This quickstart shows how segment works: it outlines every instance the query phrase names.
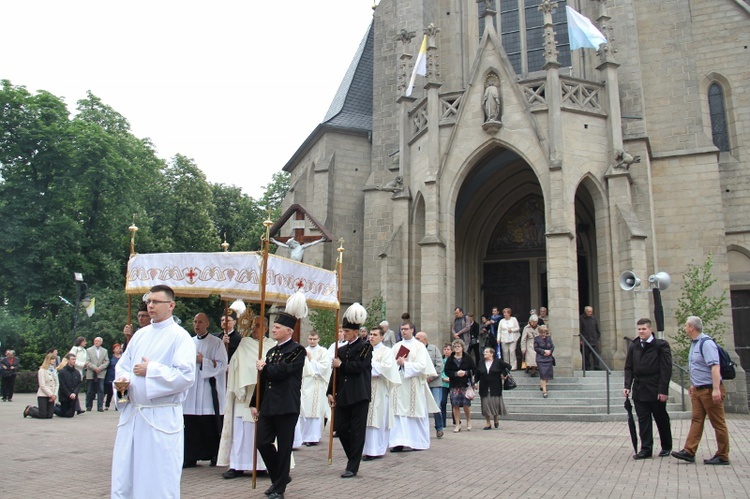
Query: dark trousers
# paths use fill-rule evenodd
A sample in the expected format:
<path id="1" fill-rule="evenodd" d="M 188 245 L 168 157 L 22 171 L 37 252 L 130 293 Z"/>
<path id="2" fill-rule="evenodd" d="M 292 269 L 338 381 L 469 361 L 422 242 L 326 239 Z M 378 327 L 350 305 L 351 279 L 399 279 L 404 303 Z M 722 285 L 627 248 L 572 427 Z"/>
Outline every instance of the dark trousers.
<path id="1" fill-rule="evenodd" d="M 475 364 L 478 365 L 481 356 L 480 355 L 479 345 L 478 343 L 476 344 L 470 344 L 468 348 L 468 353 L 471 355 L 472 352 L 474 352 L 474 356 Z"/>
<path id="2" fill-rule="evenodd" d="M 271 491 L 282 494 L 284 493 L 288 481 L 295 426 L 300 414 L 286 414 L 269 416 L 261 415 L 258 420 L 258 426 L 257 433 L 258 437 L 257 448 L 261 455 L 267 468 L 272 484 Z M 278 447 L 273 444 L 276 439 Z"/>
<path id="3" fill-rule="evenodd" d="M 449 397 L 449 392 L 450 392 L 449 388 L 442 387 L 442 397 L 440 403 L 440 408 L 442 416 L 443 422 L 443 427 L 447 426 L 447 421 L 446 417 L 447 411 L 447 401 Z M 455 425 L 455 420 L 454 423 Z"/>
<path id="4" fill-rule="evenodd" d="M 368 399 L 354 404 L 345 406 L 335 405 L 335 427 L 337 435 L 348 459 L 346 470 L 357 473 L 362 457 L 365 441 L 365 436 L 369 403 Z"/>
<path id="5" fill-rule="evenodd" d="M 28 415 L 33 418 L 44 419 L 48 419 L 53 417 L 54 411 L 54 403 L 52 403 L 49 397 L 37 396 L 38 403 L 38 407 L 31 407 L 28 412 Z"/>
<path id="6" fill-rule="evenodd" d="M 76 403 L 77 397 L 74 399 L 67 399 L 62 398 L 59 405 L 55 406 L 54 410 L 54 414 L 60 417 L 71 418 L 75 416 L 76 412 Z"/>
<path id="7" fill-rule="evenodd" d="M 194 463 L 195 461 L 208 460 L 215 464 L 218 454 L 223 416 L 207 415 L 183 415 L 184 423 L 184 463 Z"/>
<path id="8" fill-rule="evenodd" d="M 666 402 L 654 401 L 645 401 L 633 400 L 638 418 L 639 422 L 639 433 L 641 441 L 641 452 L 649 454 L 653 453 L 653 436 L 652 417 L 656 424 L 660 436 L 661 448 L 664 450 L 672 450 L 672 437 L 670 421 L 666 406 Z"/>
<path id="9" fill-rule="evenodd" d="M 14 392 L 14 388 L 16 376 L 8 376 L 2 378 L 1 386 L 2 390 L 2 400 L 12 400 Z"/>
<path id="10" fill-rule="evenodd" d="M 106 408 L 110 407 L 114 392 L 113 385 L 114 384 L 110 381 L 105 381 L 104 386 L 105 403 L 104 404 Z"/>
<path id="11" fill-rule="evenodd" d="M 104 378 L 96 378 L 92 379 L 88 379 L 87 382 L 86 404 L 87 410 L 92 411 L 94 397 L 97 401 L 97 409 L 103 409 L 104 382 Z"/>
<path id="12" fill-rule="evenodd" d="M 586 370 L 599 370 L 599 362 L 597 358 L 592 351 L 592 349 L 598 353 L 599 353 L 599 349 L 597 344 L 592 344 L 592 348 L 590 348 L 584 343 L 582 343 L 581 348 L 583 361 L 583 365 L 582 367 Z"/>

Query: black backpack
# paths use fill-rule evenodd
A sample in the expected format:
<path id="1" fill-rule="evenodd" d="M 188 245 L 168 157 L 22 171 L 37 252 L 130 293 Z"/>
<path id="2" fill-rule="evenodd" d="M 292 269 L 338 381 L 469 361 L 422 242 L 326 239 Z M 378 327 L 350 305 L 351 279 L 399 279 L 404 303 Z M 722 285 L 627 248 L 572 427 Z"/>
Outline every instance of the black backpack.
<path id="1" fill-rule="evenodd" d="M 703 356 L 703 344 L 708 340 L 713 341 L 717 346 L 720 364 L 720 371 L 722 379 L 727 380 L 733 380 L 736 376 L 735 364 L 731 359 L 728 353 L 724 348 L 717 344 L 713 338 L 709 337 L 705 337 L 700 342 L 699 346 L 701 355 Z"/>

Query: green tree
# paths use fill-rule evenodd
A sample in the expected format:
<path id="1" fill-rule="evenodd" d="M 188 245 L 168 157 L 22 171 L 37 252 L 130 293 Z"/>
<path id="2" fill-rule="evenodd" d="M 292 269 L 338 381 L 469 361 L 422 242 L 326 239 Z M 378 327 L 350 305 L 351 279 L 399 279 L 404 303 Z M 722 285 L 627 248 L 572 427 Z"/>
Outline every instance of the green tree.
<path id="1" fill-rule="evenodd" d="M 260 239 L 251 240 L 251 234 L 255 234 L 257 226 L 261 226 L 265 215 L 256 202 L 249 196 L 243 193 L 238 186 L 227 186 L 223 184 L 212 184 L 211 188 L 213 196 L 213 201 L 212 219 L 217 232 L 223 240 L 226 235 L 226 240 L 230 245 L 230 251 L 256 251 L 260 249 Z"/>
<path id="2" fill-rule="evenodd" d="M 722 320 L 728 303 L 726 290 L 722 290 L 718 295 L 709 291 L 718 280 L 712 275 L 713 263 L 713 258 L 710 253 L 703 264 L 690 263 L 683 275 L 683 284 L 675 315 L 678 327 L 678 333 L 673 339 L 673 355 L 677 364 L 687 365 L 691 340 L 685 331 L 684 325 L 688 316 L 696 316 L 701 317 L 703 324 L 703 331 L 713 337 L 719 344 L 723 345 L 723 337 L 729 326 Z"/>
<path id="3" fill-rule="evenodd" d="M 314 309 L 310 311 L 309 320 L 314 330 L 317 331 L 320 337 L 320 344 L 326 346 L 332 344 L 336 339 L 338 330 L 338 326 L 336 323 L 336 311 L 328 309 Z"/>

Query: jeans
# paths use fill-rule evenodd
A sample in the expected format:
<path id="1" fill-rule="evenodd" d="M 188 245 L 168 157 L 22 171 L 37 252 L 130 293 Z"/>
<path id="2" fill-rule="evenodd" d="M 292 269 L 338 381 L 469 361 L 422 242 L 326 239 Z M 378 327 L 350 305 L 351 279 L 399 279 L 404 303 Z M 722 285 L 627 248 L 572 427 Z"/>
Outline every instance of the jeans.
<path id="1" fill-rule="evenodd" d="M 443 409 L 441 410 L 445 411 L 445 405 L 443 402 L 443 390 L 442 386 L 438 387 L 430 387 L 430 390 L 437 405 Z M 434 414 L 435 427 L 436 431 L 442 431 L 445 426 L 445 418 L 444 411 L 441 415 L 441 411 Z"/>
<path id="2" fill-rule="evenodd" d="M 104 379 L 102 378 L 87 379 L 87 387 L 86 402 L 87 410 L 92 410 L 94 398 L 97 398 L 97 409 L 103 409 L 104 383 Z"/>
<path id="3" fill-rule="evenodd" d="M 443 423 L 443 429 L 447 422 L 446 418 L 447 410 L 447 403 L 449 395 L 449 388 L 441 387 L 441 397 L 440 401 L 439 406 L 441 410 L 441 414 Z"/>

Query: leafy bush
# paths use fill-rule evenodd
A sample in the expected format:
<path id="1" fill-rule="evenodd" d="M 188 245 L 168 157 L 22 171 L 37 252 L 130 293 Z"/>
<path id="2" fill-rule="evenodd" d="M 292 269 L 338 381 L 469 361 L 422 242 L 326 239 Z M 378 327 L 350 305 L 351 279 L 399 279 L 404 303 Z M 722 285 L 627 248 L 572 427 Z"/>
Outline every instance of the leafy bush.
<path id="1" fill-rule="evenodd" d="M 15 393 L 36 393 L 39 387 L 38 380 L 38 370 L 32 371 L 21 371 L 17 374 L 14 390 Z"/>
<path id="2" fill-rule="evenodd" d="M 723 346 L 723 336 L 728 329 L 728 325 L 722 321 L 727 304 L 727 291 L 723 290 L 717 297 L 714 292 L 712 297 L 708 293 L 710 289 L 718 280 L 712 275 L 713 261 L 712 255 L 710 253 L 703 264 L 698 265 L 694 263 L 689 264 L 683 276 L 683 285 L 675 316 L 677 320 L 678 332 L 672 341 L 674 362 L 681 365 L 687 365 L 689 351 L 692 339 L 685 333 L 684 324 L 689 316 L 697 316 L 701 318 L 703 323 L 703 331 L 715 339 L 717 343 Z"/>

